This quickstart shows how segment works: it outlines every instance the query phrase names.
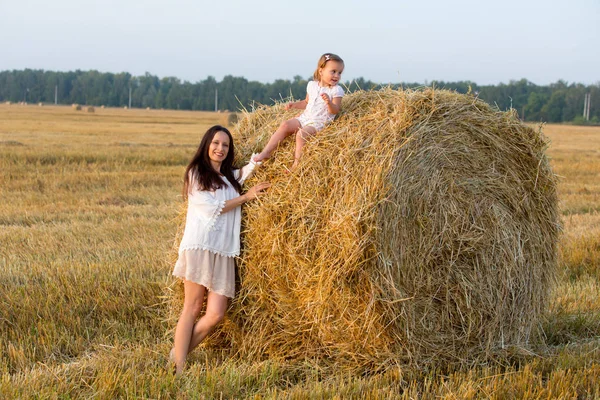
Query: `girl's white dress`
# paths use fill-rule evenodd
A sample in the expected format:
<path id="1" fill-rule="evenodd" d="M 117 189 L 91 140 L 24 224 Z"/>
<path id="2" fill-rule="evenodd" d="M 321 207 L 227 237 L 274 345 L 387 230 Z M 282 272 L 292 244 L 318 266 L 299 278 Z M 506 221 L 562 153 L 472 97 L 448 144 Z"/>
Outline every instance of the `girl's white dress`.
<path id="1" fill-rule="evenodd" d="M 328 109 L 327 105 L 320 95 L 326 93 L 331 99 L 344 96 L 344 90 L 338 85 L 331 87 L 321 87 L 317 81 L 309 81 L 307 87 L 308 103 L 303 113 L 296 118 L 300 123 L 301 127 L 313 126 L 318 131 L 322 130 L 324 126 L 334 120 L 336 114 L 331 114 Z"/>
<path id="2" fill-rule="evenodd" d="M 234 258 L 240 254 L 241 207 L 237 207 L 225 213 L 221 213 L 226 201 L 240 196 L 226 178 L 222 177 L 226 185 L 222 188 L 212 191 L 199 190 L 196 184 L 190 184 L 185 230 L 179 248 L 179 256 L 174 268 L 173 275 L 201 285 L 214 292 L 230 298 L 234 298 L 235 288 L 235 267 Z M 256 165 L 254 161 L 242 168 L 234 171 L 234 177 L 242 184 L 252 173 Z M 189 182 L 197 182 L 194 178 Z"/>

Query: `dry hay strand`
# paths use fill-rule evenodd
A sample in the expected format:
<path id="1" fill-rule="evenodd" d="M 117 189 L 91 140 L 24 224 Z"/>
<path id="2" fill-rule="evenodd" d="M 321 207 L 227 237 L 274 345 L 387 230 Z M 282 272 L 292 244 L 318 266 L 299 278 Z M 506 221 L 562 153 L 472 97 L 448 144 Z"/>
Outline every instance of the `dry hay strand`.
<path id="1" fill-rule="evenodd" d="M 501 112 L 471 96 L 443 90 L 396 91 L 389 89 L 355 93 L 345 96 L 340 117 L 307 143 L 299 168 L 290 173 L 287 169 L 293 159 L 294 139 L 289 137 L 246 185 L 267 180 L 274 184 L 266 195 L 244 207 L 242 256 L 238 261 L 240 284 L 229 314 L 230 322 L 214 336 L 226 337 L 239 357 L 257 359 L 313 360 L 324 365 L 373 371 L 396 365 L 471 365 L 489 360 L 500 348 L 528 348 L 548 301 L 550 288 L 555 279 L 558 224 L 556 180 L 545 154 L 547 143 L 541 131 L 523 125 L 513 112 Z M 276 104 L 245 115 L 233 131 L 240 161 L 262 148 L 279 124 L 295 114 Z"/>

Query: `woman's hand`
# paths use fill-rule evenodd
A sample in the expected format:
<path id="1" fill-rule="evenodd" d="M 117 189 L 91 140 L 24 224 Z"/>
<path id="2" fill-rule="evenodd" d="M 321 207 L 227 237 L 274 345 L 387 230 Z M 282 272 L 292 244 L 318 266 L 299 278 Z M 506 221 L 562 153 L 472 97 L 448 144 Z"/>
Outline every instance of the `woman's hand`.
<path id="1" fill-rule="evenodd" d="M 224 206 L 221 211 L 222 213 L 226 213 L 247 202 L 255 199 L 261 195 L 265 194 L 266 189 L 267 189 L 272 185 L 268 182 L 263 182 L 256 185 L 251 188 L 244 194 L 236 197 L 232 199 L 226 201 Z"/>
<path id="2" fill-rule="evenodd" d="M 263 194 L 265 194 L 266 190 L 272 185 L 268 182 L 262 182 L 252 187 L 245 193 L 246 201 L 250 201 L 257 198 L 258 197 Z"/>

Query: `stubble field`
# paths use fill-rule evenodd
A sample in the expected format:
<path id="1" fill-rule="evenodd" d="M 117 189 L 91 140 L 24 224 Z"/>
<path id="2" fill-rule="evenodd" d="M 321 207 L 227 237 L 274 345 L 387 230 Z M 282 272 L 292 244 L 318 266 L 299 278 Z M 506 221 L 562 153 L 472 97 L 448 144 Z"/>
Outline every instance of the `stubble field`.
<path id="1" fill-rule="evenodd" d="M 93 114 L 66 107 L 0 105 L 0 398 L 333 398 L 584 398 L 600 398 L 600 128 L 546 125 L 542 129 L 551 141 L 548 152 L 555 173 L 560 176 L 559 192 L 563 231 L 559 248 L 560 272 L 544 324 L 545 343 L 535 346 L 532 353 L 516 354 L 503 361 L 469 370 L 391 370 L 367 376 L 325 373 L 310 363 L 291 365 L 277 359 L 262 362 L 230 358 L 227 352 L 202 349 L 193 354 L 188 372 L 176 379 L 164 368 L 172 340 L 173 321 L 166 320 L 173 247 L 181 206 L 181 176 L 203 133 L 211 124 L 227 124 L 227 114 L 179 111 L 98 109 Z"/>

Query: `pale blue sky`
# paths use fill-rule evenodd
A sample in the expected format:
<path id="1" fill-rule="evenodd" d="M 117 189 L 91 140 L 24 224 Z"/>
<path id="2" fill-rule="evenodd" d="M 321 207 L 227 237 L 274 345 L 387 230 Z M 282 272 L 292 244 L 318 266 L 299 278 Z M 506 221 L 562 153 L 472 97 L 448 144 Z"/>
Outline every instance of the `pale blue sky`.
<path id="1" fill-rule="evenodd" d="M 213 76 L 219 81 L 226 75 L 242 76 L 250 80 L 270 82 L 276 79 L 290 79 L 297 75 L 307 78 L 312 74 L 319 56 L 325 52 L 338 53 L 346 62 L 343 81 L 361 77 L 381 83 L 470 80 L 479 84 L 497 84 L 525 78 L 541 86 L 562 80 L 590 84 L 600 82 L 600 0 L 503 0 L 499 1 L 469 0 L 402 1 L 398 0 L 345 1 L 223 0 L 146 0 L 142 1 L 112 0 L 0 0 L 0 70 L 29 68 L 61 71 L 94 69 L 104 72 L 129 72 L 137 76 L 148 72 L 159 77 L 172 76 L 194 82 Z"/>

